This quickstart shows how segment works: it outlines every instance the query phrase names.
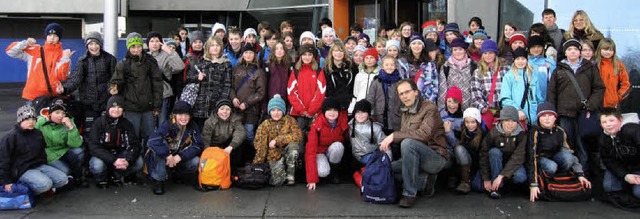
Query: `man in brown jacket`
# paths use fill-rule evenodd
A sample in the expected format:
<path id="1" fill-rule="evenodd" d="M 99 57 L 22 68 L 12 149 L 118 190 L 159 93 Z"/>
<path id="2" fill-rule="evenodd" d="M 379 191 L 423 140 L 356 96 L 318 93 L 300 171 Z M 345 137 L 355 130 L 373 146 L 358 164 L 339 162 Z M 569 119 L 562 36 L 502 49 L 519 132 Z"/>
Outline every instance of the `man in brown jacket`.
<path id="1" fill-rule="evenodd" d="M 392 133 L 382 141 L 380 149 L 385 152 L 390 149 L 390 143 L 399 143 L 402 159 L 394 162 L 393 165 L 394 172 L 401 172 L 403 180 L 403 191 L 402 196 L 399 202 L 399 207 L 408 208 L 413 206 L 418 198 L 416 197 L 418 190 L 424 189 L 423 193 L 428 197 L 432 196 L 435 192 L 434 187 L 437 175 L 444 167 L 449 157 L 446 148 L 446 141 L 444 135 L 444 126 L 436 105 L 432 102 L 420 98 L 417 85 L 411 80 L 402 80 L 397 83 L 396 89 L 402 103 L 400 110 L 402 114 L 400 130 Z M 426 187 L 424 186 L 426 177 Z"/>

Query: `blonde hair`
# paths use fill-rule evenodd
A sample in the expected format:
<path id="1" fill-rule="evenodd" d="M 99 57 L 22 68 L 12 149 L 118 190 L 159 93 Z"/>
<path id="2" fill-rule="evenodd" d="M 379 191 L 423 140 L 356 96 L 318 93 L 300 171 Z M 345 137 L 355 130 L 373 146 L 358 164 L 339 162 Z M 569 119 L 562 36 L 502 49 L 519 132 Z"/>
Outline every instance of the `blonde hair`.
<path id="1" fill-rule="evenodd" d="M 532 76 L 533 70 L 533 69 L 532 65 L 529 64 L 527 59 L 527 64 L 525 68 L 525 74 L 529 80 L 530 81 Z M 518 80 L 518 68 L 516 67 L 515 60 L 511 67 L 511 71 L 512 70 L 515 77 L 516 81 Z"/>
<path id="2" fill-rule="evenodd" d="M 386 46 L 386 42 L 388 41 L 387 38 L 377 38 L 374 43 L 374 46 L 377 47 L 377 44 L 380 43 L 384 46 Z"/>
<path id="3" fill-rule="evenodd" d="M 577 16 L 581 16 L 584 21 L 585 25 L 584 31 L 586 36 L 591 40 L 592 37 L 600 33 L 590 20 L 590 19 L 586 12 L 582 10 L 577 10 L 573 15 L 570 23 L 569 30 L 564 34 L 564 38 L 566 39 L 570 39 L 575 37 L 574 32 L 576 29 L 574 25 L 574 20 L 575 20 Z"/>
<path id="4" fill-rule="evenodd" d="M 495 54 L 494 65 L 493 69 L 489 69 L 489 63 L 485 62 L 484 57 L 484 53 L 481 57 L 480 61 L 478 63 L 478 72 L 481 77 L 485 77 L 489 75 L 488 73 L 491 72 L 497 72 L 504 63 L 505 62 L 503 58 L 498 57 L 498 54 Z"/>
<path id="5" fill-rule="evenodd" d="M 209 49 L 212 45 L 214 43 L 218 44 L 220 46 L 220 50 L 217 58 L 221 58 L 223 54 L 224 49 L 224 45 L 222 42 L 222 40 L 212 35 L 207 40 L 205 44 L 205 51 L 203 55 L 205 60 L 209 60 L 209 61 L 213 60 L 213 58 L 209 52 Z"/>
<path id="6" fill-rule="evenodd" d="M 610 38 L 605 38 L 600 41 L 600 42 L 598 47 L 595 53 L 595 60 L 599 69 L 601 69 L 601 63 L 603 58 L 601 52 L 601 50 L 606 49 L 604 50 L 609 50 L 609 49 L 613 51 L 613 54 L 611 59 L 613 67 L 613 74 L 617 76 L 622 70 L 620 67 L 620 62 L 618 56 L 617 58 L 616 46 L 614 41 Z"/>
<path id="7" fill-rule="evenodd" d="M 325 69 L 329 72 L 333 67 L 334 63 L 334 59 L 332 53 L 337 50 L 343 52 L 344 54 L 341 65 L 343 66 L 348 64 L 349 60 L 348 56 L 346 52 L 346 49 L 342 43 L 336 42 L 330 49 L 325 60 L 323 69 Z M 338 66 L 336 67 L 340 67 L 342 66 Z"/>

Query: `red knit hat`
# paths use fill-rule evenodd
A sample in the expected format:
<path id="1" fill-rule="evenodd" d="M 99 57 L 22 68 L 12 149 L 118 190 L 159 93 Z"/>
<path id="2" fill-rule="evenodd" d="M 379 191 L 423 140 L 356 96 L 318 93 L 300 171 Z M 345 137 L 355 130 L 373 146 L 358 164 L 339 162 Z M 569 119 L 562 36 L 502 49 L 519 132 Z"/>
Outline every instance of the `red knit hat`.
<path id="1" fill-rule="evenodd" d="M 527 39 L 522 33 L 516 33 L 512 35 L 509 41 L 509 45 L 513 44 L 516 41 L 520 41 L 524 42 L 526 48 L 527 42 L 528 44 Z"/>
<path id="2" fill-rule="evenodd" d="M 375 59 L 377 64 L 378 60 L 378 57 L 379 59 L 378 54 L 376 48 L 372 47 L 370 48 L 369 48 L 364 52 L 363 57 L 364 58 L 366 58 L 366 56 L 373 56 Z"/>
<path id="3" fill-rule="evenodd" d="M 459 101 L 459 103 L 462 103 L 463 95 L 461 90 L 456 86 L 453 86 L 448 89 L 448 90 L 445 97 L 445 100 L 451 98 L 453 98 Z"/>

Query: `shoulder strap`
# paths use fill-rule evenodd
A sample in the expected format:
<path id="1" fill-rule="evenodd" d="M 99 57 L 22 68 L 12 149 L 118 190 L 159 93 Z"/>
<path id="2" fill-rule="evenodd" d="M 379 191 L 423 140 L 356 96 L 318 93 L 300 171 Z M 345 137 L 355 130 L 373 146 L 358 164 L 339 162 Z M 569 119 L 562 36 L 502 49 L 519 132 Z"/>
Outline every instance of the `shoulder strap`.
<path id="1" fill-rule="evenodd" d="M 586 101 L 586 99 L 582 91 L 579 86 L 578 82 L 577 81 L 573 75 L 572 73 L 568 73 L 565 71 L 563 71 L 568 77 L 571 80 L 572 84 L 574 87 L 580 98 L 580 99 L 582 102 Z"/>
<path id="2" fill-rule="evenodd" d="M 444 71 L 445 79 L 448 79 L 449 71 L 450 71 L 450 67 L 448 66 L 444 66 Z"/>
<path id="3" fill-rule="evenodd" d="M 524 72 L 523 75 L 523 79 L 525 83 L 523 84 L 525 85 L 524 94 L 521 103 L 520 108 L 524 110 L 524 107 L 528 98 L 529 88 L 529 81 L 528 83 L 526 72 Z"/>
<path id="4" fill-rule="evenodd" d="M 244 77 L 236 89 L 236 93 L 240 91 L 240 90 L 248 80 L 256 71 L 259 68 L 257 67 L 255 68 Z"/>
<path id="5" fill-rule="evenodd" d="M 53 89 L 52 89 L 48 75 L 48 71 L 45 60 L 45 56 L 43 47 L 41 45 L 40 50 L 41 60 L 44 76 L 49 94 L 51 96 L 53 96 Z"/>

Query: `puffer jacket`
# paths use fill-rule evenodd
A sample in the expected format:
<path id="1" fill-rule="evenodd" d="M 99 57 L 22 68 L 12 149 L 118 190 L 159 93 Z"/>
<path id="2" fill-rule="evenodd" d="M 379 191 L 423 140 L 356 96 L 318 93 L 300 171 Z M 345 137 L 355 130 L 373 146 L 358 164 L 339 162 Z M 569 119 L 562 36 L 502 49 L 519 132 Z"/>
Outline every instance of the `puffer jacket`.
<path id="1" fill-rule="evenodd" d="M 312 69 L 310 64 L 302 64 L 297 76 L 295 74 L 295 69 L 291 71 L 287 87 L 288 99 L 292 107 L 291 110 L 290 115 L 295 116 L 300 116 L 305 112 L 311 116 L 317 114 L 320 110 L 325 97 L 326 89 L 326 81 L 325 76 L 322 70 L 317 71 Z"/>
<path id="2" fill-rule="evenodd" d="M 213 62 L 208 60 L 198 63 L 192 68 L 191 67 L 187 76 L 187 83 L 199 83 L 200 85 L 197 98 L 193 107 L 193 117 L 198 118 L 207 118 L 214 112 L 215 104 L 219 99 L 228 99 L 231 92 L 232 78 L 231 74 L 232 72 L 231 62 L 223 58 Z M 201 82 L 198 79 L 198 73 L 197 68 L 206 75 Z"/>
<path id="3" fill-rule="evenodd" d="M 103 115 L 94 121 L 88 141 L 88 148 L 92 155 L 102 160 L 107 164 L 113 164 L 117 158 L 125 158 L 129 164 L 134 164 L 140 153 L 140 141 L 134 131 L 133 126 L 130 121 L 123 117 L 119 118 L 112 118 L 108 115 Z M 123 157 L 117 157 L 117 155 L 121 155 Z"/>
<path id="4" fill-rule="evenodd" d="M 601 155 L 603 162 L 609 171 L 611 171 L 618 179 L 623 179 L 625 175 L 636 171 L 640 171 L 640 125 L 632 123 L 629 123 L 622 126 L 621 129 L 616 136 L 612 136 L 606 133 L 602 134 L 599 141 Z"/>
<path id="5" fill-rule="evenodd" d="M 354 78 L 358 71 L 357 66 L 352 64 L 349 60 L 340 67 L 333 65 L 330 69 L 325 68 L 324 71 L 327 84 L 327 88 L 325 96 L 327 98 L 331 97 L 337 100 L 340 104 L 341 109 L 347 110 L 353 98 L 354 82 Z"/>
<path id="6" fill-rule="evenodd" d="M 470 106 L 472 98 L 471 93 L 471 80 L 475 66 L 475 64 L 470 58 L 466 58 L 469 63 L 461 68 L 456 67 L 450 60 L 447 60 L 441 69 L 439 75 L 439 88 L 437 105 L 440 108 L 446 107 L 446 102 L 445 97 L 447 92 L 449 88 L 453 86 L 457 86 L 462 92 L 463 96 L 462 106 L 462 110 L 464 110 Z M 449 68 L 448 75 L 446 73 Z"/>
<path id="7" fill-rule="evenodd" d="M 71 148 L 77 148 L 82 146 L 83 140 L 77 127 L 74 126 L 74 128 L 70 130 L 63 124 L 57 124 L 52 122 L 47 118 L 41 115 L 36 122 L 35 128 L 41 131 L 44 137 L 46 144 L 47 163 L 50 163 L 59 159 Z M 75 124 L 72 117 L 70 120 L 72 124 Z"/>
<path id="8" fill-rule="evenodd" d="M 246 110 L 239 112 L 243 117 L 243 124 L 249 124 L 258 125 L 258 120 L 260 119 L 262 102 L 264 102 L 267 91 L 267 77 L 264 70 L 255 65 L 244 65 L 240 64 L 234 69 L 233 74 L 232 87 L 229 99 L 233 100 L 236 98 L 242 103 L 246 104 Z"/>
<path id="9" fill-rule="evenodd" d="M 179 56 L 177 52 L 173 52 L 169 54 L 162 50 L 154 52 L 149 52 L 150 55 L 155 58 L 160 69 L 163 75 L 163 98 L 167 98 L 173 96 L 173 91 L 170 82 L 174 74 L 178 74 L 185 68 L 185 64 Z"/>
<path id="10" fill-rule="evenodd" d="M 417 85 L 419 91 L 423 99 L 429 100 L 435 103 L 437 101 L 439 90 L 439 81 L 438 83 L 439 74 L 434 62 L 429 62 L 420 64 L 420 71 L 416 75 L 414 79 Z"/>
<path id="11" fill-rule="evenodd" d="M 617 107 L 620 102 L 624 99 L 627 98 L 631 91 L 630 87 L 629 76 L 624 65 L 621 61 L 618 61 L 618 74 L 614 74 L 614 68 L 611 58 L 602 58 L 600 65 L 600 75 L 604 85 L 605 89 L 603 104 L 604 107 Z"/>
<path id="12" fill-rule="evenodd" d="M 373 110 L 371 114 L 372 118 L 374 118 L 376 122 L 380 122 L 385 129 L 394 130 L 399 130 L 401 126 L 401 115 L 399 110 L 402 103 L 401 102 L 397 92 L 397 83 L 391 84 L 388 88 L 388 97 L 385 96 L 382 79 L 378 76 L 376 76 L 370 86 L 366 99 L 368 101 L 372 104 L 372 108 Z"/>
<path id="13" fill-rule="evenodd" d="M 228 146 L 235 148 L 233 149 L 240 147 L 246 136 L 246 132 L 244 127 L 242 123 L 242 117 L 234 113 L 233 112 L 227 120 L 223 120 L 218 117 L 216 113 L 214 113 L 205 121 L 202 134 L 203 141 L 205 147 L 216 146 L 224 149 Z"/>
<path id="14" fill-rule="evenodd" d="M 377 66 L 372 72 L 368 72 L 365 70 L 363 64 L 359 68 L 359 72 L 355 75 L 353 91 L 353 98 L 351 101 L 348 111 L 349 113 L 353 113 L 353 110 L 356 102 L 366 98 L 368 94 L 371 83 L 372 83 L 380 70 Z"/>
<path id="15" fill-rule="evenodd" d="M 295 118 L 285 114 L 284 117 L 277 121 L 270 119 L 265 120 L 257 129 L 254 141 L 254 146 L 256 150 L 256 154 L 253 163 L 273 162 L 279 160 L 285 152 L 285 147 L 292 142 L 300 143 L 302 140 L 302 132 Z M 269 144 L 272 140 L 276 140 L 276 148 L 274 149 L 269 148 Z"/>
<path id="16" fill-rule="evenodd" d="M 493 148 L 499 148 L 503 153 L 503 161 L 504 167 L 500 173 L 500 174 L 507 178 L 511 178 L 516 170 L 524 164 L 527 144 L 527 134 L 518 122 L 517 128 L 509 135 L 505 134 L 501 124 L 498 122 L 485 138 L 482 144 L 480 152 L 480 160 L 479 165 L 481 170 L 482 178 L 485 182 L 491 180 L 491 171 L 488 152 Z"/>
<path id="17" fill-rule="evenodd" d="M 381 142 L 386 136 L 383 131 L 381 123 L 373 122 L 370 119 L 361 124 L 353 119 L 349 123 L 349 137 L 351 144 L 353 157 L 354 156 L 359 162 L 363 156 L 372 152 L 378 149 Z M 373 138 L 374 143 L 369 142 Z"/>
<path id="18" fill-rule="evenodd" d="M 596 67 L 590 62 L 581 60 L 580 66 L 575 73 L 569 65 L 563 62 L 559 63 L 555 71 L 552 75 L 547 88 L 547 96 L 546 101 L 553 103 L 556 107 L 559 116 L 565 116 L 573 118 L 577 118 L 579 111 L 584 110 L 584 108 L 579 96 L 572 82 L 567 74 L 573 74 L 586 99 L 586 108 L 589 110 L 597 110 L 602 104 L 605 89 L 602 80 Z"/>
<path id="19" fill-rule="evenodd" d="M 317 169 L 317 163 L 316 158 L 317 154 L 325 153 L 330 145 L 335 142 L 340 142 L 345 143 L 348 136 L 348 131 L 349 129 L 347 119 L 347 114 L 345 111 L 341 111 L 338 118 L 335 128 L 332 128 L 325 116 L 321 113 L 318 114 L 315 121 L 311 125 L 305 149 L 306 178 L 308 183 L 317 183 L 319 180 Z"/>
<path id="20" fill-rule="evenodd" d="M 115 57 L 102 49 L 99 56 L 93 56 L 88 51 L 82 56 L 78 60 L 73 70 L 66 81 L 61 82 L 64 88 L 64 94 L 67 95 L 79 88 L 79 98 L 81 103 L 88 106 L 91 106 L 94 111 L 103 111 L 106 105 L 107 100 L 111 96 L 108 89 L 108 83 L 112 76 L 116 68 L 117 61 Z"/>
<path id="21" fill-rule="evenodd" d="M 141 56 L 133 56 L 128 51 L 125 59 L 117 63 L 115 72 L 110 80 L 109 84 L 117 86 L 119 94 L 125 98 L 124 109 L 134 112 L 157 111 L 159 112 L 162 104 L 162 95 L 164 90 L 162 78 L 162 73 L 158 67 L 156 60 L 146 53 L 142 53 Z M 127 68 L 125 65 L 129 65 Z"/>
<path id="22" fill-rule="evenodd" d="M 47 158 L 45 150 L 46 144 L 43 134 L 38 129 L 26 130 L 21 128 L 19 124 L 16 124 L 13 129 L 6 133 L 0 142 L 0 185 L 4 185 L 17 182 L 21 175 L 28 170 L 47 163 Z"/>
<path id="23" fill-rule="evenodd" d="M 153 133 L 149 138 L 148 143 L 149 149 L 153 151 L 158 157 L 165 157 L 171 154 L 174 155 L 179 155 L 183 161 L 188 161 L 195 157 L 200 156 L 203 149 L 203 144 L 202 135 L 199 128 L 192 120 L 186 126 L 180 127 L 177 123 L 169 122 L 165 122 L 157 129 Z M 173 150 L 172 147 L 175 143 L 175 147 Z M 183 135 L 179 136 L 180 132 Z"/>
<path id="24" fill-rule="evenodd" d="M 500 98 L 502 106 L 512 106 L 518 110 L 523 112 L 527 117 L 529 125 L 530 124 L 536 123 L 537 113 L 537 106 L 544 102 L 543 93 L 545 92 L 539 89 L 539 81 L 541 81 L 544 76 L 535 70 L 531 73 L 531 77 L 525 77 L 524 69 L 510 69 L 505 75 L 503 79 L 500 91 Z M 527 99 L 525 100 L 524 107 L 522 107 L 522 102 L 524 97 L 525 87 L 528 83 L 528 88 Z M 517 79 L 513 72 L 517 71 Z"/>
<path id="25" fill-rule="evenodd" d="M 548 82 L 552 73 L 553 73 L 556 67 L 556 62 L 553 57 L 535 56 L 529 56 L 528 63 L 533 67 L 534 71 L 537 71 L 540 77 L 538 81 L 538 90 L 541 91 L 543 100 L 546 99 L 546 93 Z"/>

